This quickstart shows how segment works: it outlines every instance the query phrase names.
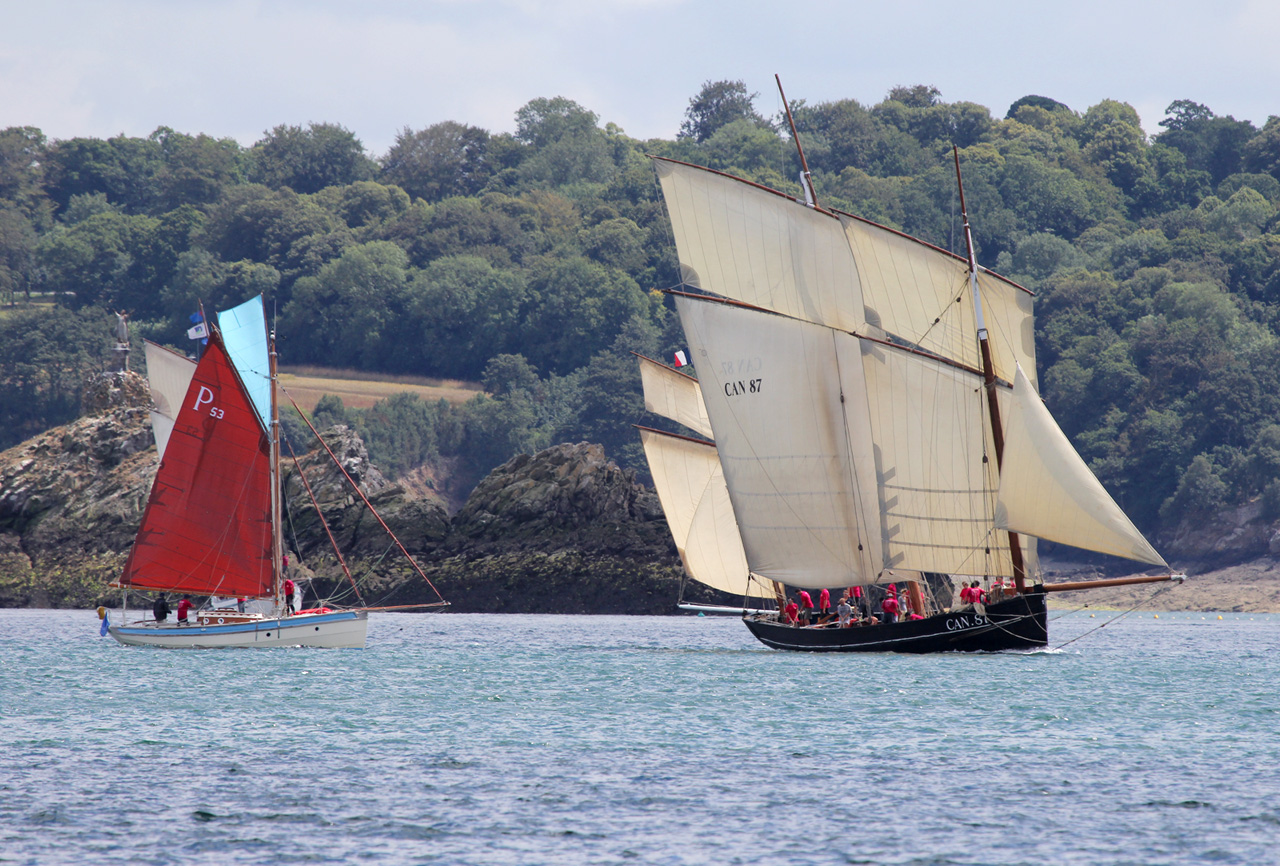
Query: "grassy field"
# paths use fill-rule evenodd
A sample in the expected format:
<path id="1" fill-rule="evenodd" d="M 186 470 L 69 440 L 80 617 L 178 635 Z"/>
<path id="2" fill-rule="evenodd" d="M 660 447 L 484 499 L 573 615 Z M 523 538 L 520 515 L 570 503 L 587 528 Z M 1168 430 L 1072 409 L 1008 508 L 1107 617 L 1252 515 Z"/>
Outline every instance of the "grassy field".
<path id="1" fill-rule="evenodd" d="M 443 399 L 455 404 L 463 403 L 481 391 L 477 383 L 408 376 L 393 376 L 370 373 L 362 371 L 305 366 L 281 366 L 280 383 L 285 393 L 290 396 L 305 410 L 311 411 L 324 394 L 336 395 L 347 408 L 368 408 L 381 400 L 401 392 L 411 392 L 428 401 Z"/>

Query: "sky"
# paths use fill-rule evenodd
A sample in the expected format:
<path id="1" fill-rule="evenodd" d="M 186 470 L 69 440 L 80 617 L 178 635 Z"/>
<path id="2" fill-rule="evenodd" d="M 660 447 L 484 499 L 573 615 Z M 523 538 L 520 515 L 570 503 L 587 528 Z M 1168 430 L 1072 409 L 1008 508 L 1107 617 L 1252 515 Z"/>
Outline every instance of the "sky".
<path id="1" fill-rule="evenodd" d="M 0 127 L 35 126 L 51 139 L 148 135 L 158 127 L 236 139 L 248 147 L 279 124 L 337 123 L 356 134 L 372 157 L 385 154 L 400 132 L 451 119 L 497 132 L 514 131 L 516 110 L 537 97 L 566 96 L 638 139 L 675 137 L 690 100 L 706 81 L 743 80 L 766 117 L 782 109 L 773 75 L 780 75 L 788 99 L 817 103 L 850 97 L 871 106 L 896 85 L 933 84 L 946 101 L 975 101 L 1002 118 L 1012 102 L 1029 93 L 1051 97 L 1082 113 L 1105 98 L 1128 102 L 1137 110 L 1148 133 L 1157 133 L 1169 102 L 1186 98 L 1259 126 L 1280 110 L 1280 4 L 1270 0 L 1079 0 L 1073 3 L 913 0 L 788 3 L 783 0 L 291 0 L 7 0 L 0 30 Z"/>

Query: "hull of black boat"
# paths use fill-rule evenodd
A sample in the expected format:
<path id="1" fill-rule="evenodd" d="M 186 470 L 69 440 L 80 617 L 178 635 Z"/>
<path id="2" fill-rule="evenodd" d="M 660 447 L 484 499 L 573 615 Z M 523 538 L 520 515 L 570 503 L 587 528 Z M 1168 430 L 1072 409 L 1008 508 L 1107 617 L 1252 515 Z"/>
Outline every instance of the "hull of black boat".
<path id="1" fill-rule="evenodd" d="M 743 620 L 750 631 L 763 643 L 775 649 L 816 652 L 889 652 L 912 653 L 999 651 L 1042 647 L 1047 644 L 1047 615 L 1043 591 L 1029 593 L 986 605 L 984 616 L 973 609 L 935 615 L 921 620 L 847 628 L 831 627 L 795 627 L 768 620 L 748 617 Z"/>

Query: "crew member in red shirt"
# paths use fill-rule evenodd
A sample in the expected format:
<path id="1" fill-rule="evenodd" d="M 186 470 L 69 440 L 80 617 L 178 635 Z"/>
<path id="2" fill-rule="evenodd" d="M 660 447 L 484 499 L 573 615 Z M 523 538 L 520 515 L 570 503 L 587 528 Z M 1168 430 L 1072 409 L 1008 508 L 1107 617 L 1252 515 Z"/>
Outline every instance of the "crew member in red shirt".
<path id="1" fill-rule="evenodd" d="M 884 622 L 889 623 L 896 622 L 899 612 L 899 605 L 897 600 L 896 585 L 890 584 L 885 598 L 882 604 L 882 610 L 884 614 Z"/>
<path id="2" fill-rule="evenodd" d="M 784 609 L 784 613 L 785 621 L 790 625 L 796 625 L 798 622 L 798 606 L 793 598 L 789 598 L 788 603 Z"/>
<path id="3" fill-rule="evenodd" d="M 177 605 L 177 624 L 184 625 L 188 624 L 188 615 L 193 606 L 189 595 L 184 595 Z"/>
<path id="4" fill-rule="evenodd" d="M 286 606 L 287 614 L 291 615 L 295 612 L 294 605 L 294 601 L 295 583 L 290 579 L 286 579 L 283 585 L 283 590 Z"/>

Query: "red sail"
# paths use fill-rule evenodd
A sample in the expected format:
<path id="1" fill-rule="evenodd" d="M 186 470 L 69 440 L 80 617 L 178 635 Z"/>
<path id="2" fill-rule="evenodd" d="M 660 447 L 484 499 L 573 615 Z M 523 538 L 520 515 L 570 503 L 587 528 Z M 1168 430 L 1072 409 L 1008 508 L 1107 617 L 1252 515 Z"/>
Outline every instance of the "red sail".
<path id="1" fill-rule="evenodd" d="M 223 596 L 268 596 L 274 591 L 269 463 L 270 448 L 250 401 L 219 338 L 214 335 L 196 369 L 161 462 L 134 545 L 120 582 L 134 587 Z"/>

